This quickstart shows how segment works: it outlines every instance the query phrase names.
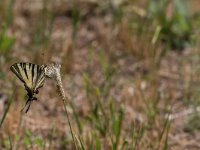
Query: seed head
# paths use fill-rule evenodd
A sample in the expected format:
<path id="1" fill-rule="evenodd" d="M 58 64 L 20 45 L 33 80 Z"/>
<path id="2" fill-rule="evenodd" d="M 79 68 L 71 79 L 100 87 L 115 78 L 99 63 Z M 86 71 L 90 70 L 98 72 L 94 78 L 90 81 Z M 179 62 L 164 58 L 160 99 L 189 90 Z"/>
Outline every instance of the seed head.
<path id="1" fill-rule="evenodd" d="M 56 82 L 57 90 L 59 94 L 62 98 L 63 99 L 65 100 L 66 98 L 62 83 L 61 76 L 60 72 L 61 66 L 60 64 L 53 63 L 48 65 L 45 67 L 45 76 L 51 79 Z"/>

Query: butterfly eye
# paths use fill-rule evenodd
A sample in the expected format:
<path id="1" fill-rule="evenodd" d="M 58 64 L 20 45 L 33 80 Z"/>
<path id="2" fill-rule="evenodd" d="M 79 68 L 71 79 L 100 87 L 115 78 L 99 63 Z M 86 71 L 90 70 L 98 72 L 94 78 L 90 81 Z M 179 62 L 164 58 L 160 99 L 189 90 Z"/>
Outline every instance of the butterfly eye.
<path id="1" fill-rule="evenodd" d="M 38 94 L 39 92 L 39 90 L 36 90 L 35 93 Z"/>

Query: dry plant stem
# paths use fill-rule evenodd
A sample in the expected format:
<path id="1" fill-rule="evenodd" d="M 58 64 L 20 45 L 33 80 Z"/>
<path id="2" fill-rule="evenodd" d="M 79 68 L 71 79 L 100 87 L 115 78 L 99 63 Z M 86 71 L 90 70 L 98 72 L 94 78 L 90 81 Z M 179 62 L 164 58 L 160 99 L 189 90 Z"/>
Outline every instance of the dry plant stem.
<path id="1" fill-rule="evenodd" d="M 57 64 L 52 64 L 48 65 L 45 69 L 45 75 L 51 79 L 56 82 L 57 88 L 57 90 L 62 99 L 65 111 L 67 118 L 68 123 L 70 128 L 70 130 L 72 137 L 75 148 L 77 149 L 77 148 L 76 144 L 75 139 L 71 125 L 68 112 L 67 109 L 66 101 L 67 99 L 65 95 L 64 89 L 63 89 L 61 77 L 60 73 L 61 65 Z"/>
<path id="2" fill-rule="evenodd" d="M 67 117 L 68 122 L 70 129 L 70 130 L 73 140 L 76 150 L 77 149 L 76 142 L 75 144 L 75 139 L 71 125 L 69 118 L 69 115 L 67 110 L 66 103 L 65 99 L 62 99 L 64 107 Z"/>

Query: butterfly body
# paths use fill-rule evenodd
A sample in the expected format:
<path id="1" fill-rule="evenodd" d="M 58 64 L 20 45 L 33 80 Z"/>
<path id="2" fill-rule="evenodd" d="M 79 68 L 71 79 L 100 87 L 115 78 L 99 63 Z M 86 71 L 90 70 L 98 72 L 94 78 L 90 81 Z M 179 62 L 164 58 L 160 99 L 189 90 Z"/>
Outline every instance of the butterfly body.
<path id="1" fill-rule="evenodd" d="M 10 68 L 13 73 L 24 83 L 25 89 L 27 92 L 28 99 L 23 109 L 22 110 L 28 105 L 28 106 L 26 110 L 27 113 L 33 100 L 37 100 L 36 96 L 38 93 L 39 92 L 38 89 L 42 87 L 44 83 L 45 79 L 45 77 L 44 70 L 45 66 L 40 66 L 35 64 L 29 63 L 14 63 Z"/>

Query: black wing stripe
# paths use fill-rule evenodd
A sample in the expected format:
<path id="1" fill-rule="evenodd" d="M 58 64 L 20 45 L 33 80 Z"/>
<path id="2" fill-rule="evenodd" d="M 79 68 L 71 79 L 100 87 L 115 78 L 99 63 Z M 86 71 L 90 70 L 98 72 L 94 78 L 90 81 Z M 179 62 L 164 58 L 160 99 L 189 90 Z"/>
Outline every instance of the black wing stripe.
<path id="1" fill-rule="evenodd" d="M 43 66 L 42 69 L 40 66 L 38 72 L 38 77 L 36 82 L 35 89 L 37 89 L 43 86 L 45 78 Z"/>
<path id="2" fill-rule="evenodd" d="M 32 86 L 34 82 L 34 80 L 33 82 L 34 74 L 34 69 L 35 65 L 33 63 L 32 65 L 31 70 L 32 76 L 32 80 L 31 78 L 32 82 Z"/>
<path id="3" fill-rule="evenodd" d="M 25 83 L 25 82 L 20 72 L 20 70 L 17 64 L 15 64 L 10 67 L 10 68 L 13 73 L 24 83 Z"/>
<path id="4" fill-rule="evenodd" d="M 39 69 L 38 71 L 39 67 L 37 64 L 34 69 L 34 76 L 35 74 L 34 79 L 34 86 L 32 87 L 36 87 L 38 76 Z"/>
<path id="5" fill-rule="evenodd" d="M 28 80 L 29 78 L 28 77 L 27 70 L 26 66 L 28 66 L 24 63 L 23 62 L 23 67 L 25 74 L 27 78 Z"/>
<path id="6" fill-rule="evenodd" d="M 23 63 L 20 63 L 21 68 L 23 68 Z"/>
<path id="7" fill-rule="evenodd" d="M 23 67 L 23 63 L 19 63 L 21 64 L 16 64 L 19 69 L 19 74 L 20 74 L 22 79 L 23 79 L 26 84 L 27 80 Z"/>

